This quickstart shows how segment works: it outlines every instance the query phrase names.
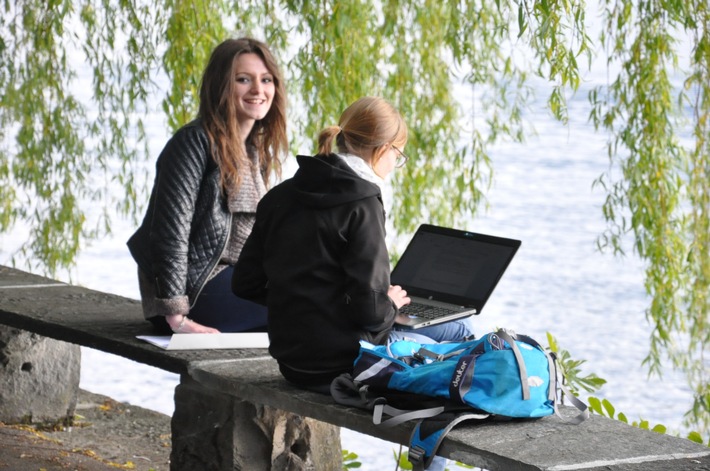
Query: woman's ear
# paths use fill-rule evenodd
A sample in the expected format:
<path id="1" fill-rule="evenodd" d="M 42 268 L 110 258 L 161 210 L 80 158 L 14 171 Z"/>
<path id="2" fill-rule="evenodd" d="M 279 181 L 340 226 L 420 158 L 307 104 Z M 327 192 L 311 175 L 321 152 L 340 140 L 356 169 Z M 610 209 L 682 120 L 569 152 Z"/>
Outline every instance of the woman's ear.
<path id="1" fill-rule="evenodd" d="M 379 174 L 377 164 L 382 159 L 386 152 L 390 149 L 391 145 L 389 144 L 385 144 L 373 149 L 371 157 L 369 164 L 373 170 L 375 174 L 379 176 L 380 178 L 385 179 L 387 174 L 383 175 Z"/>
<path id="2" fill-rule="evenodd" d="M 389 149 L 392 146 L 389 144 L 384 144 L 380 146 L 373 149 L 372 154 L 370 160 L 370 166 L 374 168 L 377 163 Z"/>

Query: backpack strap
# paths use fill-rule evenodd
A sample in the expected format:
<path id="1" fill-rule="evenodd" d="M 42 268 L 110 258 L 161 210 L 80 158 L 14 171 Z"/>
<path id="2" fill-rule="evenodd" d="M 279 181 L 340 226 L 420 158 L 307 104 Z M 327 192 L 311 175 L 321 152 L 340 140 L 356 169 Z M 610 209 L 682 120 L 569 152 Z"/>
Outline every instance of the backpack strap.
<path id="1" fill-rule="evenodd" d="M 475 419 L 480 420 L 488 418 L 490 414 L 466 413 L 453 411 L 451 412 L 444 412 L 434 417 L 420 420 L 413 429 L 410 438 L 408 457 L 413 466 L 413 471 L 420 471 L 428 468 L 447 433 L 456 425 L 462 421 Z"/>
<path id="2" fill-rule="evenodd" d="M 548 400 L 555 402 L 556 396 L 556 389 L 558 378 L 558 374 L 557 364 L 554 357 L 549 353 L 545 349 L 541 344 L 529 336 L 522 334 L 516 334 L 515 338 L 536 348 L 543 352 L 548 362 L 548 369 L 550 378 L 548 392 Z"/>
<path id="3" fill-rule="evenodd" d="M 557 401 L 554 401 L 554 410 L 556 415 L 562 420 L 571 424 L 578 424 L 589 418 L 589 410 L 588 406 L 581 401 L 573 394 L 560 382 L 558 385 L 564 394 L 569 398 L 571 403 L 579 410 L 582 411 L 576 416 L 571 418 L 567 418 L 563 417 L 559 411 Z"/>
<path id="4" fill-rule="evenodd" d="M 473 383 L 473 378 L 475 369 L 476 355 L 466 355 L 460 357 L 455 367 L 454 373 L 449 382 L 449 396 L 451 400 L 460 405 L 466 405 L 464 398 L 471 388 Z"/>
<path id="5" fill-rule="evenodd" d="M 359 382 L 364 381 L 375 376 L 392 364 L 393 362 L 386 358 L 382 358 L 377 362 L 371 365 L 366 369 L 360 372 L 354 379 L 354 380 Z"/>
<path id="6" fill-rule="evenodd" d="M 332 382 L 330 387 L 331 395 L 336 403 L 373 411 L 373 423 L 387 428 L 392 427 L 408 421 L 433 417 L 453 407 L 440 401 L 430 400 L 428 405 L 435 403 L 442 404 L 431 407 L 421 407 L 425 403 L 416 400 L 412 394 L 398 393 L 399 395 L 412 396 L 413 400 L 411 406 L 420 406 L 416 409 L 401 409 L 387 404 L 388 398 L 373 390 L 368 386 L 354 380 L 350 374 L 344 373 L 335 378 Z"/>
<path id="7" fill-rule="evenodd" d="M 331 395 L 335 401 L 339 404 L 356 407 L 362 409 L 373 410 L 376 405 L 387 401 L 377 394 L 371 392 L 368 386 L 355 381 L 349 373 L 343 373 L 337 377 L 331 382 L 330 389 Z"/>
<path id="8" fill-rule="evenodd" d="M 427 363 L 427 360 L 432 361 L 443 361 L 447 359 L 458 355 L 466 350 L 464 348 L 456 350 L 443 354 L 436 353 L 422 346 L 418 351 L 413 354 L 413 358 L 422 363 Z"/>
<path id="9" fill-rule="evenodd" d="M 445 406 L 441 406 L 423 409 L 413 410 L 402 410 L 386 404 L 376 404 L 373 410 L 373 424 L 380 425 L 389 428 L 411 420 L 430 418 L 438 415 L 445 411 Z M 391 417 L 382 421 L 384 415 L 388 415 Z"/>
<path id="10" fill-rule="evenodd" d="M 556 359 L 556 355 L 553 353 L 548 355 L 552 360 L 554 365 L 554 377 L 551 372 L 550 383 L 555 385 L 554 397 L 553 402 L 555 415 L 565 422 L 573 424 L 578 424 L 589 418 L 589 407 L 575 396 L 559 379 Z M 566 418 L 561 415 L 556 398 L 557 388 L 561 391 L 580 412 L 578 415 L 572 418 Z"/>
<path id="11" fill-rule="evenodd" d="M 513 353 L 517 363 L 520 377 L 520 382 L 522 389 L 523 400 L 528 400 L 530 397 L 527 372 L 526 366 L 519 349 L 513 337 L 504 329 L 501 329 L 495 333 L 509 345 Z"/>

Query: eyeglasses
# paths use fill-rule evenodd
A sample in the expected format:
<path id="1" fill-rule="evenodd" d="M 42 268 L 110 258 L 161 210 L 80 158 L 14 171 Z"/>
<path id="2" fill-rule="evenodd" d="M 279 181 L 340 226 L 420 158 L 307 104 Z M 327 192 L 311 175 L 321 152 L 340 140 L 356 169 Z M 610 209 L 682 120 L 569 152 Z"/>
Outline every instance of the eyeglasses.
<path id="1" fill-rule="evenodd" d="M 407 155 L 402 152 L 397 146 L 392 145 L 391 147 L 396 150 L 398 154 L 396 160 L 395 166 L 396 168 L 400 168 L 404 166 L 409 159 Z"/>

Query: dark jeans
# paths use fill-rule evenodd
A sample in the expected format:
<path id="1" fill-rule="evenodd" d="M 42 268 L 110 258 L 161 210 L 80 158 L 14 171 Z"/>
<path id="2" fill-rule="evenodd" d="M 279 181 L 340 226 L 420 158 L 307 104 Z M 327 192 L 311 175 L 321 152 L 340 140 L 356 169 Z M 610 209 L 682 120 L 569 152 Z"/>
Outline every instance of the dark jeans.
<path id="1" fill-rule="evenodd" d="M 190 311 L 189 317 L 198 323 L 215 328 L 222 332 L 266 331 L 267 319 L 267 311 L 265 306 L 238 297 L 231 292 L 231 282 L 233 267 L 230 266 L 222 271 L 205 285 L 196 302 Z"/>

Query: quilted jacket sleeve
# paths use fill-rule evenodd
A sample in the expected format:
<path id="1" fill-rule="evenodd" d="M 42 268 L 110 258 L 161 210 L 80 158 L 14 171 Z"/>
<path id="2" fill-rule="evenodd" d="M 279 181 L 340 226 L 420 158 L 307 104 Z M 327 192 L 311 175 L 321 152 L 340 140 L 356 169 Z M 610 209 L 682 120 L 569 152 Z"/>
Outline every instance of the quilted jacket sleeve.
<path id="1" fill-rule="evenodd" d="M 164 308 L 158 307 L 163 314 L 172 313 L 188 313 L 189 303 L 187 294 L 188 258 L 191 230 L 194 223 L 195 207 L 209 160 L 209 145 L 206 135 L 195 127 L 187 127 L 179 131 L 166 145 L 158 159 L 155 182 L 151 198 L 152 218 L 150 222 L 149 237 L 152 271 L 155 280 L 156 296 Z"/>

